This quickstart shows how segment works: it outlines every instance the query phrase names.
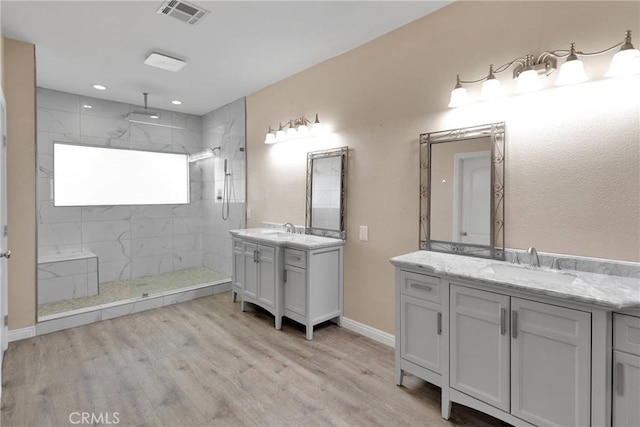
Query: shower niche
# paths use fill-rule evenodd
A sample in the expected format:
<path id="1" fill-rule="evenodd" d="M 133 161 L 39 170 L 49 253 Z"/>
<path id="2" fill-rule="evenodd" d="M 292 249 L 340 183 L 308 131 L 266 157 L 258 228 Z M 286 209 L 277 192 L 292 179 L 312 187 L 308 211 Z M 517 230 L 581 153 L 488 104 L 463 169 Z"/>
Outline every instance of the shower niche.
<path id="1" fill-rule="evenodd" d="M 244 98 L 200 116 L 161 110 L 157 125 L 128 120 L 137 106 L 38 88 L 37 202 L 38 234 L 38 327 L 62 317 L 94 310 L 107 310 L 122 304 L 134 304 L 142 310 L 230 289 L 231 263 L 231 239 L 227 230 L 245 227 Z M 106 188 L 89 190 L 81 185 L 62 187 L 65 172 L 72 178 L 82 171 L 89 175 L 82 182 L 95 178 L 105 153 L 130 159 L 138 155 L 143 156 L 127 168 L 133 175 L 126 178 L 115 168 L 100 185 L 118 189 L 113 198 L 106 198 Z M 124 197 L 139 183 L 143 188 L 166 188 L 165 193 L 148 200 Z M 61 148 L 85 148 L 90 158 L 62 161 Z M 94 202 L 78 202 L 78 192 L 90 191 Z M 62 189 L 73 192 L 66 195 L 73 203 L 61 203 Z M 111 165 L 120 161 L 111 159 Z"/>

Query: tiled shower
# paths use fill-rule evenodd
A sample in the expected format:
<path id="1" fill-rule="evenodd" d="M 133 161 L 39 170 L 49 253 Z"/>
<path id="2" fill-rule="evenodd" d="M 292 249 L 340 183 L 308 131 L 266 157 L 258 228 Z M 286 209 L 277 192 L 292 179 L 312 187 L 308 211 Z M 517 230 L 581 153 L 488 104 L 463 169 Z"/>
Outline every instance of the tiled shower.
<path id="1" fill-rule="evenodd" d="M 229 280 L 231 273 L 231 241 L 228 230 L 245 227 L 245 116 L 244 97 L 202 116 L 160 110 L 159 126 L 129 122 L 126 115 L 138 106 L 86 97 L 38 87 L 37 98 L 37 149 L 38 291 L 39 316 L 86 306 L 93 301 L 97 304 L 114 300 L 139 297 L 145 287 L 136 288 L 131 294 L 116 292 L 113 297 L 106 296 L 108 287 L 115 283 L 122 289 L 145 284 L 151 292 L 209 283 L 221 283 Z M 185 205 L 149 205 L 53 207 L 53 142 L 61 142 L 117 148 L 193 154 L 215 148 L 214 157 L 190 163 L 190 203 Z M 225 159 L 227 166 L 227 188 L 229 196 L 225 198 Z M 222 219 L 223 205 L 229 213 L 227 220 Z M 154 277 L 164 284 L 159 288 L 154 287 Z"/>

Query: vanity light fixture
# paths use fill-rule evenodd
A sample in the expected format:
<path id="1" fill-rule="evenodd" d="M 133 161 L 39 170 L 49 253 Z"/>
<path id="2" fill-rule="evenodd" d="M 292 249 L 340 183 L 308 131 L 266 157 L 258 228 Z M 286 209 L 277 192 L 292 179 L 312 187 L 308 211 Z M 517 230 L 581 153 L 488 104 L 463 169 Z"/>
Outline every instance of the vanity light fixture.
<path id="1" fill-rule="evenodd" d="M 313 122 L 303 116 L 296 119 L 292 119 L 284 124 L 281 121 L 277 130 L 273 130 L 271 126 L 270 126 L 265 138 L 264 144 L 271 144 L 318 135 L 322 132 L 322 125 L 319 120 L 317 113 Z"/>
<path id="2" fill-rule="evenodd" d="M 483 82 L 480 100 L 489 100 L 494 99 L 501 95 L 500 83 L 495 76 L 513 67 L 513 77 L 517 82 L 516 93 L 524 93 L 538 90 L 543 87 L 541 79 L 548 76 L 557 69 L 557 63 L 559 59 L 566 59 L 560 68 L 559 76 L 554 84 L 559 85 L 567 85 L 579 83 L 588 80 L 581 57 L 595 56 L 607 53 L 619 48 L 618 52 L 613 56 L 609 70 L 604 77 L 609 77 L 627 76 L 640 73 L 640 51 L 634 48 L 631 39 L 631 30 L 627 30 L 624 41 L 597 52 L 584 52 L 576 50 L 575 43 L 571 43 L 569 49 L 546 51 L 537 56 L 527 54 L 523 57 L 517 58 L 494 69 L 491 64 L 488 75 L 476 80 L 462 80 L 459 74 L 456 79 L 456 84 L 451 93 L 449 107 L 454 108 L 467 104 L 469 100 L 467 90 L 463 85 L 473 84 Z"/>

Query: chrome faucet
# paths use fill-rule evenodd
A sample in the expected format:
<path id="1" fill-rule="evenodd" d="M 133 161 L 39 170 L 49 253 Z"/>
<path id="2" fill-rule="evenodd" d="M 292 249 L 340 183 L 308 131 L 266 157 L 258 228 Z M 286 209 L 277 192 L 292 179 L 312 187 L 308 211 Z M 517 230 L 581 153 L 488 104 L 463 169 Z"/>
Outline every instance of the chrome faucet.
<path id="1" fill-rule="evenodd" d="M 518 264 L 520 263 L 519 258 L 517 252 L 513 251 L 515 252 L 506 252 L 509 253 L 512 255 L 512 259 L 511 263 L 514 264 Z"/>
<path id="2" fill-rule="evenodd" d="M 526 253 L 531 256 L 530 265 L 533 267 L 540 267 L 539 257 L 537 251 L 534 247 L 529 247 Z M 532 257 L 535 256 L 535 259 Z"/>
<path id="3" fill-rule="evenodd" d="M 292 223 L 288 222 L 286 223 L 283 224 L 283 225 L 285 228 L 287 233 L 295 233 L 295 227 Z"/>

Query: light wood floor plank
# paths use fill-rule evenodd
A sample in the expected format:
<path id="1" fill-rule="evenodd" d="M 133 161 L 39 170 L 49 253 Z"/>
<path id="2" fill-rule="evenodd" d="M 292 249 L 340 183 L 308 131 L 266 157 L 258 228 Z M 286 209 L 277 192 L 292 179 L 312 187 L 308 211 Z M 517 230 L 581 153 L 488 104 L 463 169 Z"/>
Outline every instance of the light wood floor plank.
<path id="1" fill-rule="evenodd" d="M 69 415 L 74 412 L 118 413 L 119 425 L 178 426 L 435 426 L 503 426 L 503 422 L 455 404 L 450 421 L 440 418 L 440 393 L 438 388 L 408 375 L 402 388 L 394 384 L 394 354 L 392 349 L 330 323 L 318 327 L 311 342 L 305 340 L 304 327 L 285 319 L 282 332 L 273 329 L 273 317 L 250 304 L 246 312 L 240 312 L 240 303 L 231 303 L 228 292 L 191 301 L 12 343 L 5 356 L 1 416 L 2 426 L 48 426 L 69 425 Z"/>

